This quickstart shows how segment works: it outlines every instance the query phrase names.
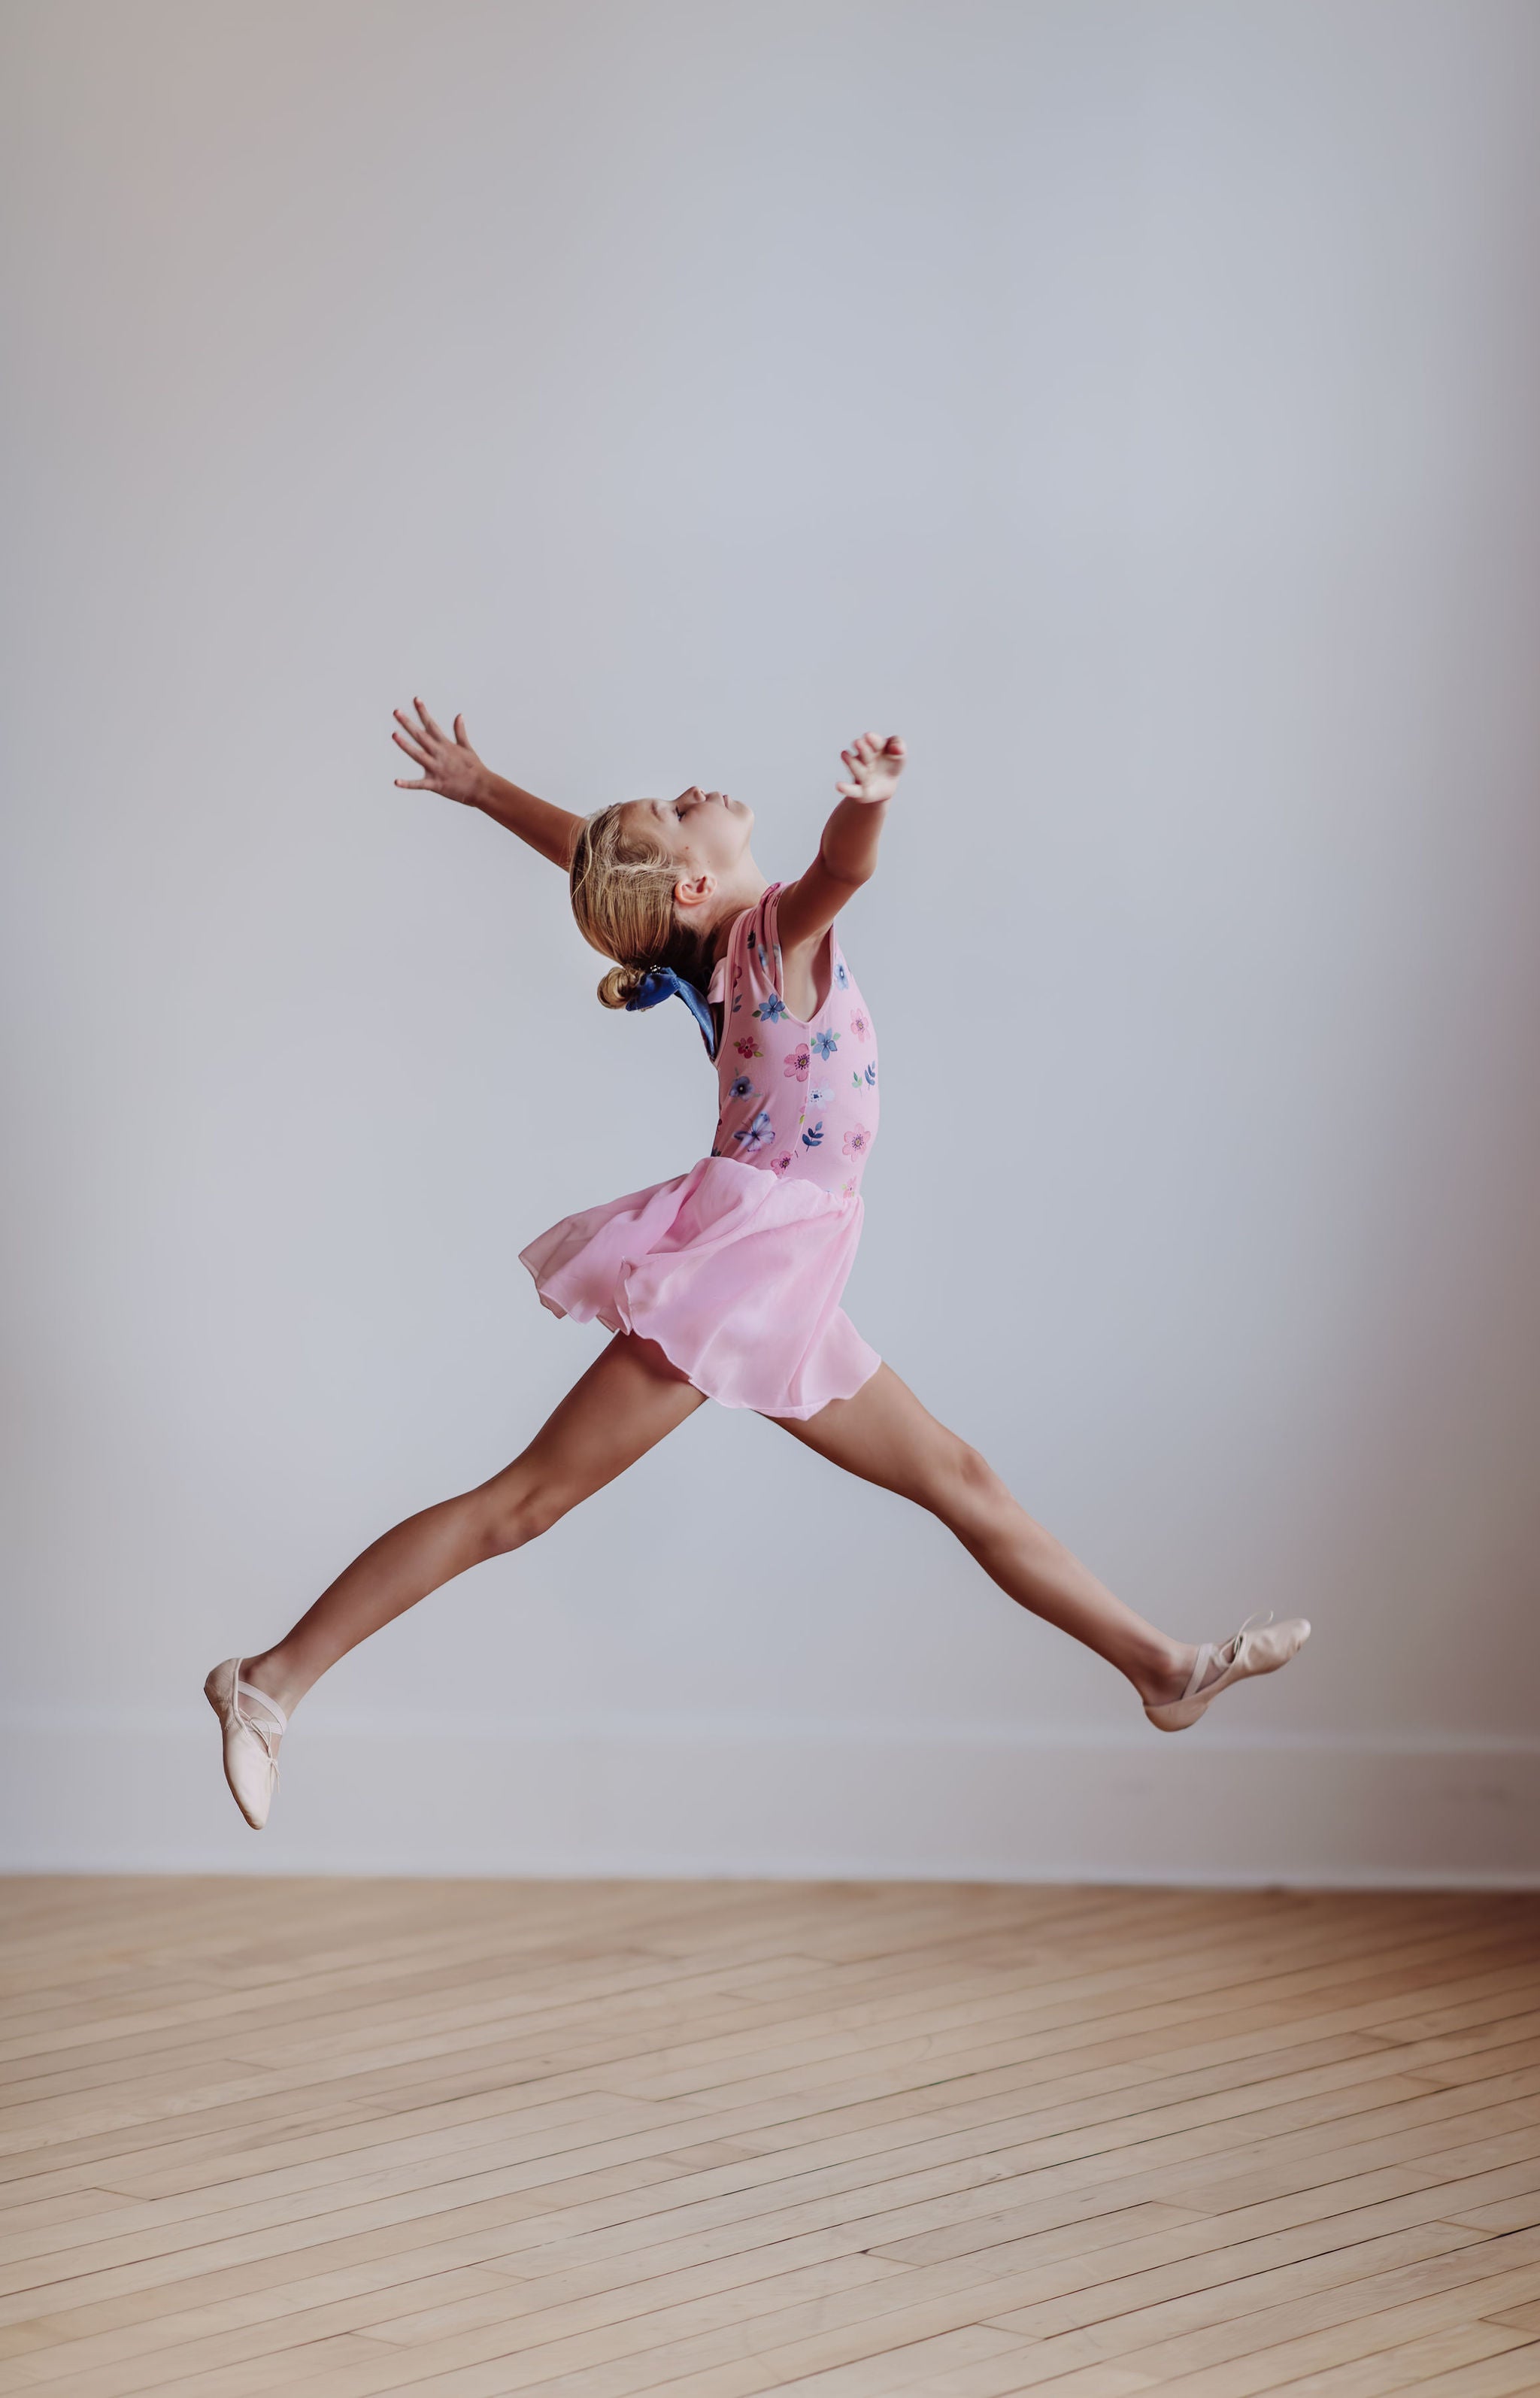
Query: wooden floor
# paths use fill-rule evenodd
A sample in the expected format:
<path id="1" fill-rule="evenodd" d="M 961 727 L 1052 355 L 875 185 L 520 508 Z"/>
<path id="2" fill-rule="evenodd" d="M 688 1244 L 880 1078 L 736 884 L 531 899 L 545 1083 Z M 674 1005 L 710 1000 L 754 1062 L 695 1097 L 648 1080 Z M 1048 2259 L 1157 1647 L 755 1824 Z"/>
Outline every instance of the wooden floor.
<path id="1" fill-rule="evenodd" d="M 371 2392 L 728 2398 L 788 2390 L 832 2398 L 991 2398 L 1045 2389 L 1059 2398 L 1236 2398 L 1257 2391 L 1474 2398 L 1540 2390 L 1540 1899 L 1523 1895 L 1250 1893 L 931 1885 L 455 1883 L 46 1879 L 4 1883 L 0 2218 L 0 2391 L 188 2398 L 369 2398 Z"/>

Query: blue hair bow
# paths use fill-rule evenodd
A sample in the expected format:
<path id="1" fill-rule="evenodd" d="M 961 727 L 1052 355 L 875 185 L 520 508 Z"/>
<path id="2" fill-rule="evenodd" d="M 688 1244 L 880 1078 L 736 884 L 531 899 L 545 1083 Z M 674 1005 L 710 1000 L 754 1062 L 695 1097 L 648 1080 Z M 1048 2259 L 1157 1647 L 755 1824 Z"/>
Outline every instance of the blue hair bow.
<path id="1" fill-rule="evenodd" d="M 698 989 L 680 977 L 671 966 L 647 968 L 639 990 L 624 1003 L 628 1011 L 650 1008 L 673 994 L 683 1000 L 697 1022 L 709 1058 L 715 1059 L 715 1030 L 709 1007 Z"/>

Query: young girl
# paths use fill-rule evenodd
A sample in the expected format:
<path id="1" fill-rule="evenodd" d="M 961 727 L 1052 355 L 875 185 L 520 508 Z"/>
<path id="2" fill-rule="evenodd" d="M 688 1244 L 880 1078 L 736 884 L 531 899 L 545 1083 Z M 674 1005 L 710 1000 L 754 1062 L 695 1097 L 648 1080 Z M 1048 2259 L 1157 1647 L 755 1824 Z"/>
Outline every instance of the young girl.
<path id="1" fill-rule="evenodd" d="M 520 1253 L 547 1309 L 607 1326 L 614 1337 L 520 1454 L 491 1480 L 402 1520 L 355 1558 L 275 1648 L 215 1666 L 204 1689 L 223 1726 L 225 1778 L 249 1825 L 263 1825 L 277 1778 L 277 1750 L 295 1704 L 329 1667 L 369 1635 L 474 1563 L 529 1543 L 651 1448 L 708 1399 L 759 1412 L 851 1473 L 902 1495 L 937 1516 L 1012 1599 L 1104 1656 L 1136 1688 L 1150 1722 L 1169 1732 L 1191 1726 L 1223 1691 L 1287 1664 L 1309 1635 L 1307 1621 L 1252 1617 L 1223 1643 L 1178 1643 L 1132 1612 L 1025 1512 L 979 1452 L 940 1423 L 867 1343 L 839 1305 L 864 1219 L 860 1184 L 879 1119 L 879 1069 L 872 1018 L 837 939 L 835 918 L 872 872 L 906 753 L 900 737 L 862 734 L 842 755 L 846 775 L 813 862 L 793 883 L 768 882 L 750 850 L 754 816 L 746 802 L 693 786 L 673 800 L 638 799 L 578 818 L 490 774 L 456 718 L 451 740 L 416 700 L 417 723 L 397 709 L 394 740 L 424 771 L 396 783 L 480 808 L 566 871 L 578 929 L 614 965 L 597 988 L 605 1007 L 646 1010 L 671 994 L 687 1004 L 719 1072 L 719 1114 L 709 1153 L 677 1178 L 568 1216 Z"/>

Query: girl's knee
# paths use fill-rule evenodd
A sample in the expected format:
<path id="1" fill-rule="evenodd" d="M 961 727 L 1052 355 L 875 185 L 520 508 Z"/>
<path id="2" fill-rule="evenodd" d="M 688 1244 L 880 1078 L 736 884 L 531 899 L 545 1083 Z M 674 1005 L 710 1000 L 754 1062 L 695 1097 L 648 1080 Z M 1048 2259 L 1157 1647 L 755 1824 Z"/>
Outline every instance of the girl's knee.
<path id="1" fill-rule="evenodd" d="M 939 1475 L 936 1492 L 929 1502 L 933 1511 L 955 1531 L 977 1535 L 990 1529 L 1016 1509 L 1018 1503 L 998 1474 L 979 1451 L 960 1438 L 948 1453 Z"/>
<path id="2" fill-rule="evenodd" d="M 548 1529 L 575 1503 L 574 1499 L 548 1486 L 504 1496 L 495 1496 L 489 1502 L 484 1521 L 484 1540 L 488 1556 L 501 1555 L 528 1544 Z"/>

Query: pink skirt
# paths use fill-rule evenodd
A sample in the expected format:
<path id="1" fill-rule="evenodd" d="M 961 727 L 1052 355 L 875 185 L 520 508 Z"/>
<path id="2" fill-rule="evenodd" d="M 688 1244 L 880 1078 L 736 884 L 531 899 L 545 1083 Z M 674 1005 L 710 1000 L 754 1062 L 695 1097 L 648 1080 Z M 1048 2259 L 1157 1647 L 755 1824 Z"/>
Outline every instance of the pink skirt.
<path id="1" fill-rule="evenodd" d="M 674 1179 L 565 1218 L 519 1252 L 547 1310 L 653 1339 L 696 1387 L 721 1404 L 804 1421 L 832 1399 L 852 1396 L 882 1362 L 838 1305 L 858 1243 L 865 1207 L 858 1192 L 844 1199 L 808 1180 L 785 1179 L 731 1158 L 710 1156 Z"/>

